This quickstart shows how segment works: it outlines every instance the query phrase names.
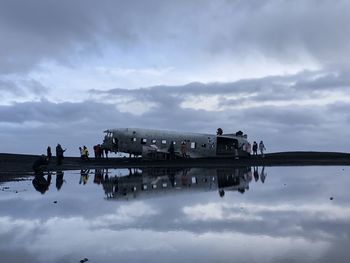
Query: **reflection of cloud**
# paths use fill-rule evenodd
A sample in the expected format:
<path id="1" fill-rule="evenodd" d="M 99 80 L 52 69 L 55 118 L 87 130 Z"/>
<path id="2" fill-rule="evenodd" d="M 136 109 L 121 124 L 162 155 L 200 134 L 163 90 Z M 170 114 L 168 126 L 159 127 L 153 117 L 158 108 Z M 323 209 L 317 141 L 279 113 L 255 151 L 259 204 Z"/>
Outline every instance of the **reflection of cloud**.
<path id="1" fill-rule="evenodd" d="M 194 221 L 219 221 L 236 220 L 243 221 L 262 220 L 262 217 L 255 215 L 246 209 L 242 210 L 240 206 L 227 204 L 228 203 L 209 203 L 204 205 L 200 204 L 191 207 L 187 206 L 183 208 L 183 212 L 189 220 Z"/>
<path id="2" fill-rule="evenodd" d="M 116 258 L 122 257 L 123 259 L 131 257 L 135 262 L 148 255 L 153 262 L 164 262 L 165 257 L 171 262 L 178 262 L 182 260 L 191 261 L 201 260 L 207 262 L 222 260 L 226 261 L 233 257 L 247 261 L 271 262 L 276 258 L 292 258 L 297 260 L 308 259 L 312 261 L 319 259 L 329 246 L 328 242 L 320 241 L 309 241 L 303 238 L 283 237 L 276 238 L 269 236 L 261 235 L 257 236 L 241 234 L 232 232 L 207 232 L 198 235 L 187 231 L 159 231 L 144 229 L 129 228 L 121 230 L 112 230 L 107 228 L 95 230 L 96 221 L 80 217 L 62 218 L 54 217 L 42 222 L 40 231 L 26 235 L 31 228 L 30 225 L 33 221 L 22 222 L 9 220 L 2 220 L 2 227 L 17 229 L 7 242 L 11 250 L 21 250 L 24 245 L 32 254 L 37 255 L 39 262 L 54 262 L 63 255 L 70 255 L 74 256 L 81 255 L 95 261 L 102 258 L 104 262 L 114 262 Z M 21 236 L 21 240 L 17 240 L 16 236 Z M 1 243 L 0 250 L 5 245 Z M 254 248 L 254 253 L 249 252 Z"/>
<path id="3" fill-rule="evenodd" d="M 268 206 L 264 205 L 257 205 L 250 203 L 233 204 L 225 203 L 209 203 L 205 204 L 197 204 L 193 206 L 186 206 L 183 208 L 183 212 L 190 220 L 197 221 L 214 221 L 218 220 L 245 219 L 250 219 L 261 220 L 264 214 L 268 213 L 273 214 L 272 218 L 278 218 L 278 214 L 293 213 L 294 217 L 298 216 L 303 218 L 305 220 L 315 218 L 320 221 L 341 221 L 346 222 L 350 220 L 350 208 L 333 205 L 327 205 L 323 204 L 317 205 L 296 205 L 288 204 Z"/>
<path id="4" fill-rule="evenodd" d="M 115 214 L 110 214 L 97 217 L 93 222 L 93 225 L 97 227 L 107 227 L 111 225 L 126 224 L 132 224 L 141 218 L 144 219 L 159 214 L 159 212 L 152 207 L 148 205 L 141 202 L 135 202 L 128 205 L 122 205 L 116 210 Z"/>

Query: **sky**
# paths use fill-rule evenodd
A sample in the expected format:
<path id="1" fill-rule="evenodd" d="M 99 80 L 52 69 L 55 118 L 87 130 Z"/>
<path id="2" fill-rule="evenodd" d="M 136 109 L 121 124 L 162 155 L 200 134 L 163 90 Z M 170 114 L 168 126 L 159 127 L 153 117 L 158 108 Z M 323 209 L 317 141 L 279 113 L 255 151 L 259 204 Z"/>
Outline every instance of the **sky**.
<path id="1" fill-rule="evenodd" d="M 350 126 L 350 64 L 348 60 L 350 56 L 350 1 L 305 0 L 186 0 L 172 1 L 164 0 L 126 1 L 108 0 L 94 1 L 88 0 L 62 1 L 44 0 L 0 0 L 0 152 L 40 154 L 45 153 L 47 145 L 56 146 L 57 142 L 67 149 L 66 155 L 77 156 L 78 147 L 84 145 L 90 147 L 103 141 L 103 131 L 110 128 L 127 127 L 162 129 L 189 132 L 214 133 L 219 126 L 228 134 L 240 130 L 248 134 L 249 141 L 264 141 L 268 152 L 301 150 L 347 152 L 350 147 L 348 137 Z"/>

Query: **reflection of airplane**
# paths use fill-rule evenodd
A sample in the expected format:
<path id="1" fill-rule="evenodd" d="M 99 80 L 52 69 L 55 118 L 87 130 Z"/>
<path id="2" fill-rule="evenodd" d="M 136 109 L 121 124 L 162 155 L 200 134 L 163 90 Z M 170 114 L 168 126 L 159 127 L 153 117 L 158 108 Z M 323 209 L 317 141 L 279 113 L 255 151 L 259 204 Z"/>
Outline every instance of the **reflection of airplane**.
<path id="1" fill-rule="evenodd" d="M 154 195 L 165 194 L 170 194 L 182 192 L 207 191 L 217 190 L 222 197 L 226 191 L 238 191 L 242 193 L 249 189 L 249 183 L 252 178 L 250 167 L 241 167 L 237 168 L 223 168 L 213 169 L 191 168 L 187 169 L 181 168 L 146 168 L 141 171 L 134 172 L 130 171 L 129 175 L 119 177 L 117 176 L 105 178 L 102 183 L 107 199 L 118 199 L 141 198 Z"/>
<path id="2" fill-rule="evenodd" d="M 172 131 L 166 131 L 145 129 L 133 128 L 121 128 L 117 129 L 105 130 L 106 135 L 102 145 L 103 148 L 113 152 L 122 152 L 137 155 L 141 155 L 145 158 L 158 159 L 166 159 L 180 157 L 204 157 L 227 156 L 247 156 L 248 154 L 245 150 L 247 143 L 247 135 L 240 131 L 234 134 L 222 134 L 222 129 L 218 129 L 217 135 L 210 134 L 188 133 L 184 133 Z"/>

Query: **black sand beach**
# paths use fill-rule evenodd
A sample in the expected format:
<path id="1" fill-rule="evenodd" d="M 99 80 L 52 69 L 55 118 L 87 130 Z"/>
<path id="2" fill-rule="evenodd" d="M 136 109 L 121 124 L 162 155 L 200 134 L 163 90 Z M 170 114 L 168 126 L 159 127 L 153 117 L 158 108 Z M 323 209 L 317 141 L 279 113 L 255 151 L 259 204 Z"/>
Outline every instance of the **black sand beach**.
<path id="1" fill-rule="evenodd" d="M 266 154 L 263 159 L 260 155 L 247 158 L 241 158 L 237 160 L 232 158 L 209 158 L 187 159 L 183 159 L 164 161 L 143 160 L 140 158 L 113 158 L 96 160 L 92 158 L 88 161 L 84 161 L 77 157 L 65 157 L 62 165 L 57 166 L 55 157 L 52 158 L 48 166 L 48 170 L 78 170 L 86 168 L 112 168 L 135 167 L 223 167 L 246 166 L 293 166 L 316 165 L 350 165 L 350 154 L 346 153 L 332 152 L 309 152 L 282 152 Z M 40 157 L 37 155 L 10 154 L 0 153 L 0 174 L 23 173 L 33 172 L 32 167 L 34 161 Z"/>

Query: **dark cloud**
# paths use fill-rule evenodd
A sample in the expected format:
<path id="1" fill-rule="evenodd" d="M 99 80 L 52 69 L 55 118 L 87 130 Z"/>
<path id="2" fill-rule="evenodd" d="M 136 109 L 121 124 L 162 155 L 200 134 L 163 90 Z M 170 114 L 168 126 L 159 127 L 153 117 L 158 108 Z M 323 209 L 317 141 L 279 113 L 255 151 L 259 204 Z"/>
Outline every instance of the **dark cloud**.
<path id="1" fill-rule="evenodd" d="M 97 2 L 91 1 L 62 1 L 58 2 L 39 0 L 27 2 L 16 0 L 6 0 L 0 2 L 0 33 L 2 41 L 0 47 L 0 72 L 5 73 L 29 70 L 42 61 L 49 60 L 70 63 L 74 54 L 100 54 L 108 43 L 124 51 L 142 47 L 143 52 L 151 54 L 156 51 L 179 58 L 177 54 L 181 52 L 183 60 L 187 57 L 191 60 L 228 52 L 236 57 L 245 57 L 255 51 L 265 56 L 286 61 L 302 59 L 304 55 L 309 55 L 324 64 L 344 62 L 349 52 L 349 14 L 350 6 L 348 1 L 281 1 L 223 1 L 164 1 L 154 0 L 145 2 L 135 1 L 116 1 L 106 0 Z"/>
<path id="2" fill-rule="evenodd" d="M 324 91 L 332 92 L 337 91 L 348 92 L 350 85 L 349 71 L 345 69 L 340 69 L 334 72 L 322 71 L 304 71 L 294 75 L 280 76 L 271 76 L 262 78 L 241 80 L 229 83 L 191 83 L 180 86 L 156 86 L 148 88 L 142 88 L 130 90 L 122 89 L 113 89 L 105 91 L 93 89 L 89 93 L 96 95 L 105 95 L 105 98 L 112 96 L 118 97 L 127 96 L 143 101 L 149 101 L 168 104 L 170 99 L 175 103 L 177 99 L 184 101 L 189 95 L 194 96 L 206 95 L 209 96 L 216 95 L 220 96 L 220 105 L 227 106 L 239 106 L 248 103 L 257 103 L 261 102 L 273 104 L 277 101 L 290 103 L 290 101 L 294 100 L 313 99 L 322 98 L 324 94 L 320 93 Z M 237 98 L 226 98 L 230 95 L 234 95 Z M 164 101 L 165 97 L 169 100 Z"/>

